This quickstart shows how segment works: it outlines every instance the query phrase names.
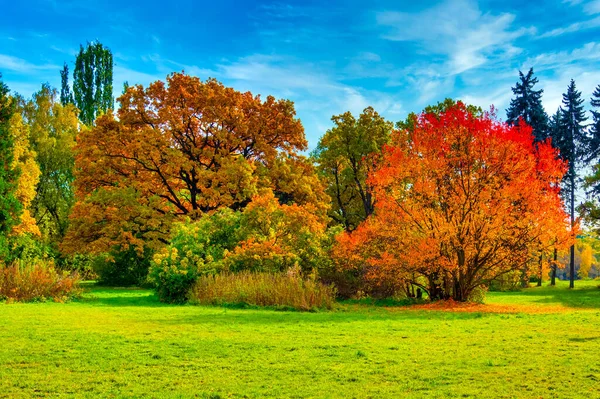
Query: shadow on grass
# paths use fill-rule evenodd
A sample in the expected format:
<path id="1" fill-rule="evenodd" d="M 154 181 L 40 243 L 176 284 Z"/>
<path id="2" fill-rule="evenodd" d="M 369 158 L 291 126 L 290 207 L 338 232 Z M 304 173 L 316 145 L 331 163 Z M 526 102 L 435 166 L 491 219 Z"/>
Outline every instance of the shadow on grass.
<path id="1" fill-rule="evenodd" d="M 557 286 L 532 287 L 519 291 L 502 293 L 502 295 L 507 297 L 514 296 L 530 297 L 532 302 L 538 304 L 554 304 L 559 303 L 567 307 L 583 309 L 600 309 L 600 289 L 599 287 L 600 281 L 575 281 L 575 289 L 569 289 L 566 281 Z"/>
<path id="2" fill-rule="evenodd" d="M 133 287 L 105 287 L 92 284 L 82 285 L 85 291 L 79 302 L 102 306 L 119 307 L 153 307 L 176 306 L 162 303 L 159 301 L 156 295 L 152 290 Z"/>

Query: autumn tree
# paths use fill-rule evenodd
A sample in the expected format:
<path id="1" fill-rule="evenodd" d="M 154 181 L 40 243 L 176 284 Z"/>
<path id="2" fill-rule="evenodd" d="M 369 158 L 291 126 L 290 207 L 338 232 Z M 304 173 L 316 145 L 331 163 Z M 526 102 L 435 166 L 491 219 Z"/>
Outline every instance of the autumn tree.
<path id="1" fill-rule="evenodd" d="M 7 256 L 8 246 L 8 236 L 11 232 L 14 226 L 19 223 L 22 207 L 17 198 L 16 191 L 18 186 L 19 170 L 14 167 L 14 138 L 10 128 L 10 122 L 15 110 L 15 102 L 9 95 L 9 89 L 0 79 L 0 260 Z"/>
<path id="2" fill-rule="evenodd" d="M 526 76 L 519 70 L 519 81 L 512 90 L 515 97 L 511 100 L 510 105 L 506 112 L 507 114 L 507 123 L 514 125 L 518 125 L 521 120 L 532 127 L 534 136 L 537 142 L 545 141 L 549 137 L 548 128 L 548 117 L 543 107 L 541 99 L 544 90 L 534 90 L 534 86 L 538 83 L 538 79 L 534 75 L 533 68 L 530 68 Z"/>
<path id="3" fill-rule="evenodd" d="M 496 121 L 490 115 L 474 116 L 461 102 L 439 114 L 421 114 L 411 131 L 398 130 L 383 153 L 382 166 L 369 177 L 377 201 L 374 214 L 353 232 L 342 235 L 335 256 L 342 267 L 363 269 L 368 279 L 395 281 L 399 287 L 406 283 L 415 284 L 427 291 L 431 299 L 450 298 L 460 301 L 468 300 L 474 290 L 507 273 L 522 270 L 529 260 L 531 248 L 545 243 L 547 250 L 553 247 L 555 237 L 563 237 L 562 245 L 569 244 L 572 236 L 561 202 L 558 186 L 563 176 L 565 167 L 549 143 L 535 145 L 531 128 L 527 126 L 510 126 Z"/>
<path id="4" fill-rule="evenodd" d="M 36 222 L 30 211 L 31 204 L 36 194 L 36 188 L 39 181 L 40 169 L 36 160 L 36 153 L 32 148 L 30 142 L 30 133 L 29 126 L 23 120 L 21 114 L 15 112 L 10 120 L 10 132 L 13 138 L 14 143 L 12 168 L 20 171 L 16 184 L 15 196 L 21 205 L 22 211 L 18 223 L 13 227 L 12 234 L 16 235 L 31 234 L 35 236 L 40 236 L 40 231 Z"/>
<path id="5" fill-rule="evenodd" d="M 371 187 L 367 182 L 367 175 L 376 168 L 378 157 L 383 147 L 388 141 L 394 125 L 382 117 L 372 108 L 368 106 L 357 119 L 349 112 L 332 117 L 335 126 L 326 132 L 319 142 L 313 156 L 318 166 L 318 170 L 327 182 L 327 192 L 332 200 L 330 215 L 334 221 L 341 224 L 349 231 L 355 228 L 373 212 L 374 206 L 374 200 Z"/>
<path id="6" fill-rule="evenodd" d="M 457 101 L 451 98 L 446 98 L 442 101 L 428 105 L 422 110 L 421 114 L 430 114 L 439 115 L 453 108 L 457 105 Z M 396 122 L 396 129 L 411 132 L 415 128 L 418 122 L 420 113 L 410 112 L 405 120 Z M 472 114 L 478 116 L 482 115 L 483 111 L 481 107 L 469 104 L 465 104 L 463 103 L 467 110 Z"/>
<path id="7" fill-rule="evenodd" d="M 66 233 L 69 213 L 74 202 L 73 182 L 74 178 L 74 153 L 75 139 L 79 131 L 78 111 L 73 104 L 62 105 L 59 100 L 57 91 L 45 83 L 39 92 L 35 93 L 30 101 L 25 102 L 22 107 L 22 113 L 29 130 L 29 140 L 41 172 L 31 207 L 32 214 L 44 237 L 51 242 L 60 242 Z"/>
<path id="8" fill-rule="evenodd" d="M 88 43 L 85 48 L 81 46 L 75 61 L 72 90 L 69 85 L 68 78 L 68 67 L 66 63 L 61 72 L 61 101 L 64 105 L 73 102 L 80 111 L 79 118 L 86 125 L 92 125 L 99 114 L 104 113 L 113 108 L 113 56 L 111 50 L 97 42 Z"/>
<path id="9" fill-rule="evenodd" d="M 195 77 L 177 73 L 167 76 L 167 83 L 158 81 L 147 87 L 131 86 L 119 99 L 118 119 L 111 114 L 101 116 L 94 127 L 78 136 L 76 163 L 76 202 L 65 247 L 74 250 L 85 248 L 91 251 L 105 251 L 113 245 L 157 245 L 168 240 L 171 222 L 182 215 L 195 220 L 206 213 L 225 207 L 243 209 L 260 190 L 270 189 L 282 203 L 313 203 L 323 216 L 326 210 L 327 197 L 310 164 L 296 152 L 306 149 L 303 127 L 297 118 L 291 101 L 239 92 L 212 79 L 204 82 Z"/>

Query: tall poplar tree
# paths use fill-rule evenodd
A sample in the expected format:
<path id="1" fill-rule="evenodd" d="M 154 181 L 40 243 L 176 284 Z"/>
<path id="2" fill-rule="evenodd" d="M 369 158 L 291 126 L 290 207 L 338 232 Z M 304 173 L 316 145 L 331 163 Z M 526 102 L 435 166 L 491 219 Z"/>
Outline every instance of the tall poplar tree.
<path id="1" fill-rule="evenodd" d="M 507 123 L 514 125 L 518 125 L 520 118 L 533 128 L 535 139 L 538 142 L 544 141 L 549 136 L 548 125 L 548 117 L 543 107 L 541 99 L 544 90 L 534 90 L 534 86 L 538 83 L 538 79 L 534 75 L 533 68 L 531 68 L 526 75 L 519 71 L 519 81 L 512 89 L 515 96 L 511 101 L 509 108 L 507 110 Z"/>
<path id="2" fill-rule="evenodd" d="M 65 63 L 60 73 L 61 75 L 61 86 L 60 99 L 62 104 L 65 105 L 74 103 L 74 101 L 69 84 L 69 69 L 67 64 Z"/>
<path id="3" fill-rule="evenodd" d="M 62 85 L 61 90 L 61 101 L 63 105 L 72 101 L 80 111 L 79 118 L 85 125 L 92 125 L 99 113 L 105 113 L 114 106 L 113 89 L 113 56 L 111 51 L 98 42 L 88 43 L 86 47 L 80 46 L 80 50 L 76 58 L 73 77 L 72 95 L 68 81 L 68 67 L 66 63 L 61 72 Z"/>
<path id="4" fill-rule="evenodd" d="M 575 194 L 577 187 L 577 164 L 587 159 L 587 145 L 589 138 L 586 133 L 584 123 L 587 119 L 583 106 L 584 101 L 581 97 L 581 92 L 577 91 L 574 80 L 571 80 L 566 93 L 563 94 L 563 104 L 560 113 L 560 118 L 554 134 L 553 141 L 555 147 L 559 149 L 561 158 L 568 162 L 568 170 L 563 181 L 563 194 L 568 205 L 572 227 L 575 223 Z M 570 288 L 574 288 L 575 264 L 575 248 L 571 245 L 570 254 Z"/>

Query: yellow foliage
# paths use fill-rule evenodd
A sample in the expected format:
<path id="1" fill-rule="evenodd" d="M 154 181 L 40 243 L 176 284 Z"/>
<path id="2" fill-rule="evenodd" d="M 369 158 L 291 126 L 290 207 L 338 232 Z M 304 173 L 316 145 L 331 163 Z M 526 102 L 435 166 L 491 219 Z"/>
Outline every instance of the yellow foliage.
<path id="1" fill-rule="evenodd" d="M 36 194 L 36 186 L 39 180 L 40 174 L 40 169 L 36 161 L 36 153 L 31 149 L 29 138 L 30 134 L 28 126 L 24 123 L 21 115 L 17 113 L 11 118 L 10 127 L 10 131 L 14 138 L 14 154 L 13 167 L 19 169 L 20 173 L 17 185 L 16 196 L 23 206 L 23 211 L 20 218 L 20 223 L 14 227 L 13 234 L 18 235 L 29 233 L 40 236 L 40 231 L 35 220 L 31 215 L 29 208 Z"/>

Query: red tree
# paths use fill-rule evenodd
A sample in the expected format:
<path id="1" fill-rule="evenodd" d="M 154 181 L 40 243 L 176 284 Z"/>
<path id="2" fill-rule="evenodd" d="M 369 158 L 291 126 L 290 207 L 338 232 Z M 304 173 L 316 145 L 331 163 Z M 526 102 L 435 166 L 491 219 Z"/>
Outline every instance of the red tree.
<path id="1" fill-rule="evenodd" d="M 526 126 L 514 127 L 495 121 L 492 115 L 474 116 L 461 102 L 441 113 L 420 115 L 413 129 L 395 132 L 391 145 L 384 149 L 382 167 L 370 176 L 377 200 L 376 212 L 353 233 L 342 235 L 335 255 L 345 268 L 361 268 L 367 279 L 377 285 L 386 284 L 398 287 L 408 284 L 420 285 L 432 299 L 449 298 L 461 301 L 468 300 L 474 290 L 507 273 L 525 269 L 530 258 L 530 250 L 568 244 L 572 237 L 559 195 L 559 183 L 565 171 L 565 166 L 549 143 L 534 144 L 531 127 Z"/>

